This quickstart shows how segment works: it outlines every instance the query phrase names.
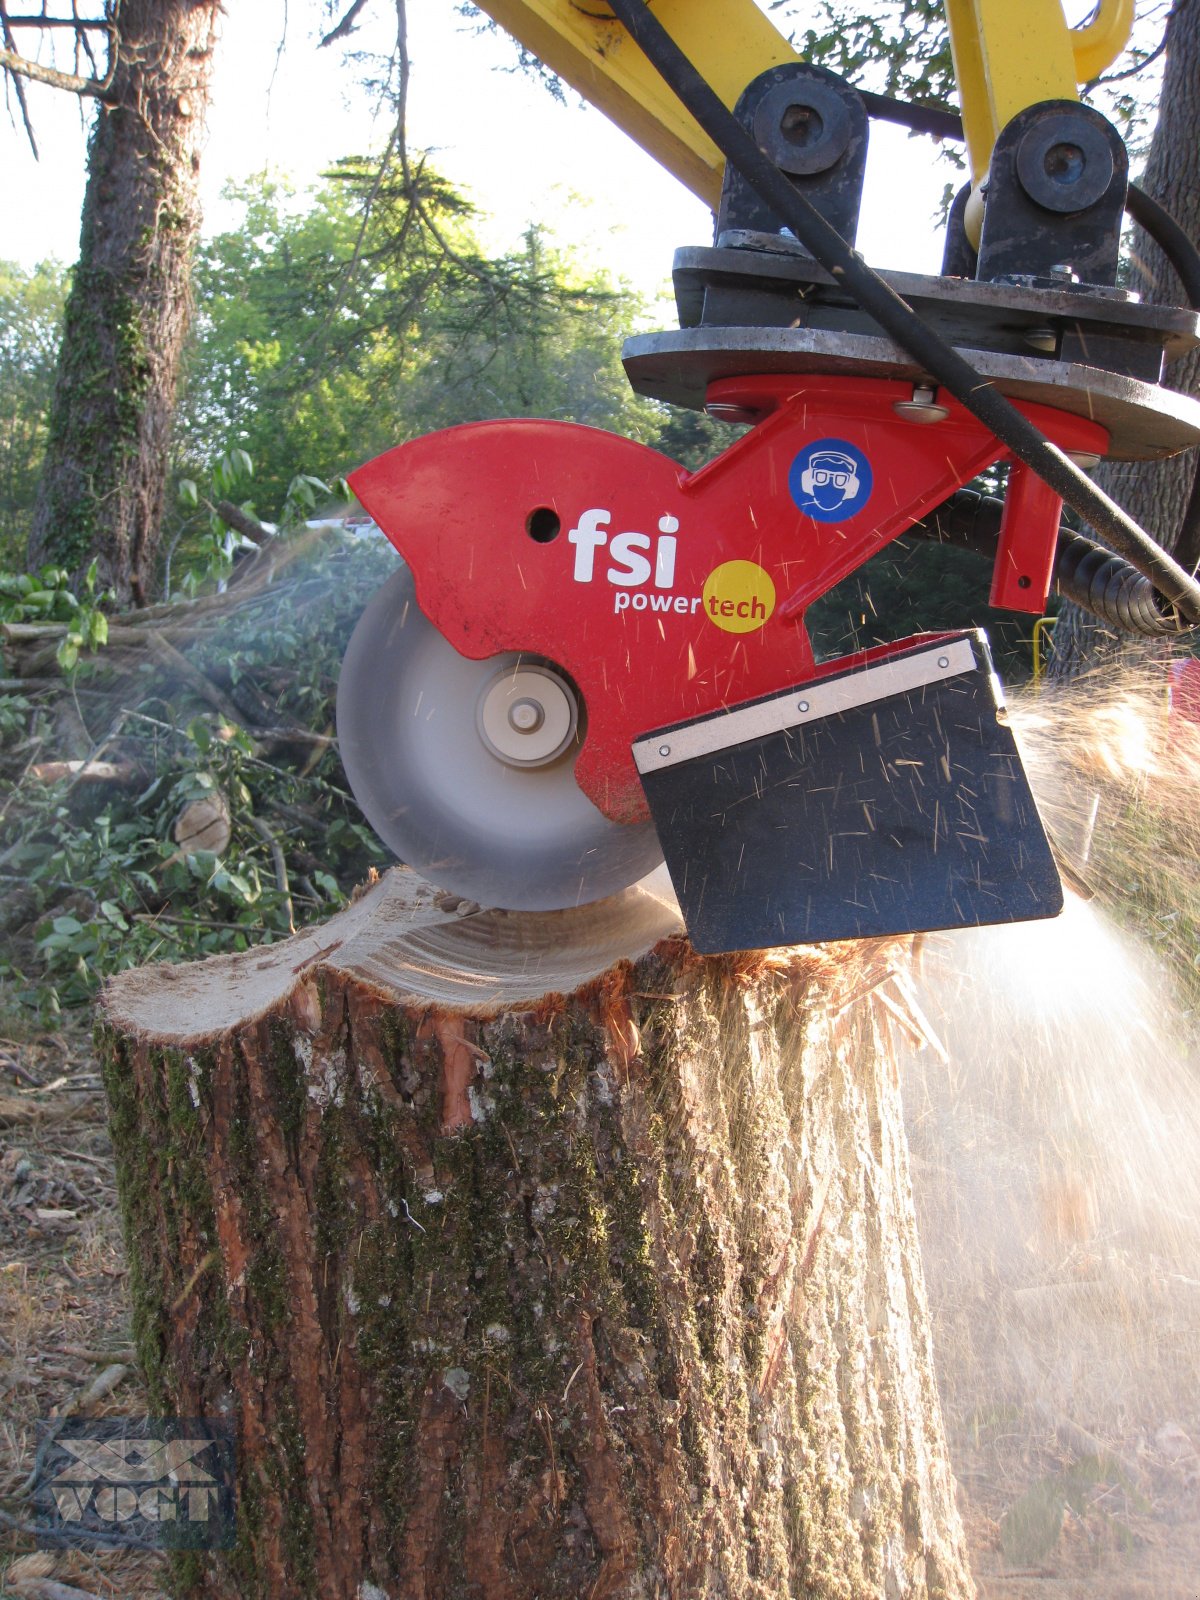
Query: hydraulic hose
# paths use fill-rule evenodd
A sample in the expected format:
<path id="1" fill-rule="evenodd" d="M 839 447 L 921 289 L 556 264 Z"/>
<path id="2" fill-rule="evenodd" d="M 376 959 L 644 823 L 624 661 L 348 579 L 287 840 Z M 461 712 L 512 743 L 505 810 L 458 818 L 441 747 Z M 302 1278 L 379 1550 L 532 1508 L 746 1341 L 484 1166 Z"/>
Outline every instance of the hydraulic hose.
<path id="1" fill-rule="evenodd" d="M 1180 615 L 1176 629 L 1200 623 L 1200 583 L 1168 555 L 1140 525 L 1104 493 L 953 348 L 931 329 L 890 285 L 865 262 L 762 152 L 658 21 L 643 0 L 610 0 L 611 8 L 687 110 L 775 214 L 885 332 L 1051 488 L 1159 590 Z"/>
<path id="2" fill-rule="evenodd" d="M 1179 631 L 1150 580 L 1110 550 L 1073 531 L 1063 530 L 1059 536 L 1053 578 L 1055 587 L 1066 598 L 1115 629 L 1146 637 L 1162 637 Z M 960 490 L 907 530 L 907 536 L 965 548 L 985 558 L 994 559 L 998 545 L 1004 501 L 969 490 Z"/>

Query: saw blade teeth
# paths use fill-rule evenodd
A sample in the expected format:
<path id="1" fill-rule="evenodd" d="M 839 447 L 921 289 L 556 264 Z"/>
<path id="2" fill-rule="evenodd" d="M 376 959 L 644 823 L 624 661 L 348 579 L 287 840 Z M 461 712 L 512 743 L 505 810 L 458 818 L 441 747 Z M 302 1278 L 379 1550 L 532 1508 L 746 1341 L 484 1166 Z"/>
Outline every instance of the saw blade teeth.
<path id="1" fill-rule="evenodd" d="M 589 903 L 627 887 L 655 869 L 663 857 L 652 822 L 623 826 L 605 817 L 578 788 L 573 769 L 580 740 L 566 702 L 571 686 L 550 666 L 513 653 L 475 661 L 459 655 L 418 608 L 410 570 L 402 566 L 373 598 L 356 627 L 343 661 L 338 687 L 337 720 L 340 754 L 354 797 L 376 833 L 403 861 L 445 889 L 483 905 L 515 910 L 551 910 Z M 523 689 L 511 708 L 495 687 L 506 674 Z M 504 760 L 510 745 L 519 759 L 526 736 L 535 761 Z M 497 708 L 517 714 L 497 739 Z M 554 718 L 553 738 L 541 738 L 547 717 Z"/>

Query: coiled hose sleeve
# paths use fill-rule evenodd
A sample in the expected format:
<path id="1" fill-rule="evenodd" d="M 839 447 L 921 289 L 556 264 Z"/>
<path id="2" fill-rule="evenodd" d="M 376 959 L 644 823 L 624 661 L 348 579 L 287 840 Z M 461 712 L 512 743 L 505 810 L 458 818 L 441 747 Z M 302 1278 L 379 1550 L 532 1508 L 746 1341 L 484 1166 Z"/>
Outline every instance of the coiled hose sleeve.
<path id="1" fill-rule="evenodd" d="M 1059 537 L 1052 581 L 1060 594 L 1111 627 L 1137 636 L 1158 637 L 1175 634 L 1178 629 L 1167 602 L 1160 597 L 1153 583 L 1122 558 L 1080 534 L 1064 529 Z M 970 490 L 960 490 L 909 529 L 907 535 L 970 550 L 988 559 L 994 559 L 998 547 L 1003 500 Z"/>

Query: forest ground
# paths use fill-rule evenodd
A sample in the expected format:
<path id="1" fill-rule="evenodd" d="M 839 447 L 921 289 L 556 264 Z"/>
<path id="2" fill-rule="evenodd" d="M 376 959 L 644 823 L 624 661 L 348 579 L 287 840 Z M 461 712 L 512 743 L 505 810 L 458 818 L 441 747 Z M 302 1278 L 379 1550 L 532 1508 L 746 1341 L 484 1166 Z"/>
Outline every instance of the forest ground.
<path id="1" fill-rule="evenodd" d="M 1200 1395 L 1184 1387 L 1157 1414 L 1132 1400 L 1107 1412 L 1125 1420 L 1093 1435 L 1083 1421 L 1068 1422 L 1032 1385 L 1014 1387 L 1013 1360 L 1049 1373 L 1066 1358 L 1051 1346 L 1063 1317 L 1052 1307 L 1089 1294 L 1103 1280 L 1104 1314 L 1094 1332 L 1100 1348 L 1111 1356 L 1138 1299 L 1150 1295 L 1159 1353 L 1179 1345 L 1179 1383 L 1185 1383 L 1200 1336 L 1200 1282 L 1158 1267 L 1151 1272 L 1124 1262 L 1124 1288 L 1112 1288 L 1118 1264 L 1079 1242 L 1071 1194 L 1059 1197 L 1060 1214 L 1034 1220 L 1054 1238 L 1055 1261 L 1018 1289 L 964 1278 L 944 1216 L 947 1171 L 941 1148 L 930 1143 L 928 1104 L 921 1102 L 914 1127 L 914 1182 L 926 1232 L 927 1264 L 952 1453 L 979 1595 L 986 1600 L 1197 1600 L 1200 1590 Z M 77 1406 L 87 1416 L 143 1415 L 148 1407 L 131 1346 L 119 1210 L 101 1086 L 85 1023 L 79 1021 L 56 1033 L 0 1040 L 0 1521 L 0 1597 L 87 1596 L 148 1600 L 167 1591 L 166 1561 L 149 1553 L 90 1549 L 36 1552 L 31 1537 L 15 1527 L 30 1514 L 21 1493 L 33 1463 L 37 1423 Z M 103 1395 L 87 1399 L 100 1377 Z"/>

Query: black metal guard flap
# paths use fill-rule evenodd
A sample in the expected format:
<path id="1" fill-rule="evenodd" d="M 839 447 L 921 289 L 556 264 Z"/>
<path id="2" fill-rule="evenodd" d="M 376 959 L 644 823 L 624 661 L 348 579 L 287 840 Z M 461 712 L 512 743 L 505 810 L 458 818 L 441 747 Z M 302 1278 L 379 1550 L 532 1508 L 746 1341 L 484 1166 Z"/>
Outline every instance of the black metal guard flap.
<path id="1" fill-rule="evenodd" d="M 1061 885 L 1011 731 L 984 634 L 974 631 L 903 644 L 884 658 L 706 717 L 655 731 L 634 742 L 634 754 L 693 945 L 704 953 L 876 936 L 1049 917 L 1062 910 Z"/>

